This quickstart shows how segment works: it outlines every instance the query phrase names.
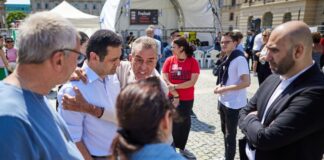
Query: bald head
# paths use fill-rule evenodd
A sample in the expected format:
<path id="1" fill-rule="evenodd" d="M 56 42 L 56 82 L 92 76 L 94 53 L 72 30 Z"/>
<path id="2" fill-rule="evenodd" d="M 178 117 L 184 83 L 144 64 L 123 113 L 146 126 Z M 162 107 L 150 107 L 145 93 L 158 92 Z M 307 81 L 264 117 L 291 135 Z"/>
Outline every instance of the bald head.
<path id="1" fill-rule="evenodd" d="M 304 47 L 304 52 L 307 54 L 311 55 L 312 47 L 312 36 L 308 25 L 301 21 L 292 21 L 282 24 L 275 28 L 273 32 L 271 33 L 279 37 L 284 39 L 290 46 L 303 45 Z"/>
<path id="2" fill-rule="evenodd" d="M 308 27 L 305 23 L 298 21 L 292 21 L 283 24 L 275 28 L 271 34 L 268 41 L 266 45 L 268 52 L 266 59 L 269 63 L 270 67 L 273 72 L 282 76 L 285 78 L 288 78 L 298 73 L 309 66 L 313 64 L 312 55 L 312 40 L 311 33 Z"/>

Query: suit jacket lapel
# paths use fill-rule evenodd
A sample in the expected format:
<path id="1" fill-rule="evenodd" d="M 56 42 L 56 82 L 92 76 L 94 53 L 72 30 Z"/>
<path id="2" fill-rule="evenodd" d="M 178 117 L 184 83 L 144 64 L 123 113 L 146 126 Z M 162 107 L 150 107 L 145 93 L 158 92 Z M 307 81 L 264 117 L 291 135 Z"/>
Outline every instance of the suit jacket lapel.
<path id="1" fill-rule="evenodd" d="M 316 74 L 316 68 L 313 68 L 318 66 L 313 65 L 313 66 L 297 77 L 292 83 L 288 85 L 286 89 L 276 98 L 269 108 L 267 113 L 268 113 L 265 118 L 264 124 L 266 125 L 271 123 L 273 119 L 274 118 L 270 118 L 269 121 L 271 122 L 267 122 L 268 117 L 272 117 L 276 116 L 275 113 L 279 113 L 277 112 L 273 112 L 276 110 L 282 110 L 283 105 L 280 105 L 279 102 L 283 102 L 283 100 L 287 100 L 288 99 L 284 97 L 291 96 L 286 94 L 297 92 L 295 91 L 301 88 L 300 84 L 303 84 L 304 81 L 313 74 Z M 302 86 L 305 86 L 310 84 L 306 84 Z M 272 94 L 274 92 L 273 90 Z M 270 96 L 271 97 L 272 93 Z"/>
<path id="2" fill-rule="evenodd" d="M 280 83 L 281 81 L 279 77 L 280 76 L 276 76 L 270 80 L 266 81 L 270 83 L 266 83 L 262 85 L 266 85 L 264 89 L 263 88 L 264 92 L 263 95 L 265 96 L 259 96 L 262 97 L 266 97 L 263 99 L 261 99 L 260 111 L 261 111 L 259 115 L 259 118 L 262 119 L 264 113 L 269 100 L 270 100 L 270 98 L 277 87 Z"/>

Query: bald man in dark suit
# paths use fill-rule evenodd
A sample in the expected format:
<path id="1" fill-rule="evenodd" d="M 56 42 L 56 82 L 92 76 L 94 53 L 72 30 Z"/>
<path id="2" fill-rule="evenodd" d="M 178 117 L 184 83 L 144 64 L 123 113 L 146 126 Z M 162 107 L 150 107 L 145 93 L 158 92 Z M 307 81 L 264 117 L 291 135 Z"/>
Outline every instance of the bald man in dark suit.
<path id="1" fill-rule="evenodd" d="M 240 149 L 241 159 L 270 160 L 321 160 L 324 152 L 324 76 L 316 65 L 312 59 L 312 40 L 311 33 L 308 26 L 304 23 L 299 21 L 291 21 L 278 26 L 271 34 L 268 43 L 265 45 L 268 50 L 266 59 L 269 63 L 271 69 L 274 74 L 267 78 L 247 105 L 240 113 L 239 126 L 245 136 L 246 144 L 242 145 L 245 141 L 240 141 Z"/>

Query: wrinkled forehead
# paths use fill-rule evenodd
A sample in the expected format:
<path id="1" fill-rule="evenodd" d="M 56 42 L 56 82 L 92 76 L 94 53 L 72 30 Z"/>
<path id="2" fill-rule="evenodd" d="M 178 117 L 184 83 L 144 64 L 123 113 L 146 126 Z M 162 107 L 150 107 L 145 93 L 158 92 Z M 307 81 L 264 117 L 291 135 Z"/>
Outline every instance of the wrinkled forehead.
<path id="1" fill-rule="evenodd" d="M 134 56 L 136 57 L 140 57 L 144 59 L 156 58 L 157 57 L 157 53 L 155 49 L 151 48 L 147 48 L 139 47 L 138 48 L 134 48 Z"/>

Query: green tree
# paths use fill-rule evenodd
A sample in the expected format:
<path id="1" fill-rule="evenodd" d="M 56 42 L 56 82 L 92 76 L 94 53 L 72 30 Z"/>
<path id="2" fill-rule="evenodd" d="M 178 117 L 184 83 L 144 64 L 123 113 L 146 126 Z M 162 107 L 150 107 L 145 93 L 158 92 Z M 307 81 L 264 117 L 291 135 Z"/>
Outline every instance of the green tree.
<path id="1" fill-rule="evenodd" d="M 9 28 L 10 28 L 10 24 L 16 20 L 22 20 L 27 16 L 24 12 L 20 11 L 11 11 L 13 12 L 9 12 L 6 18 L 6 23 L 8 27 Z"/>

